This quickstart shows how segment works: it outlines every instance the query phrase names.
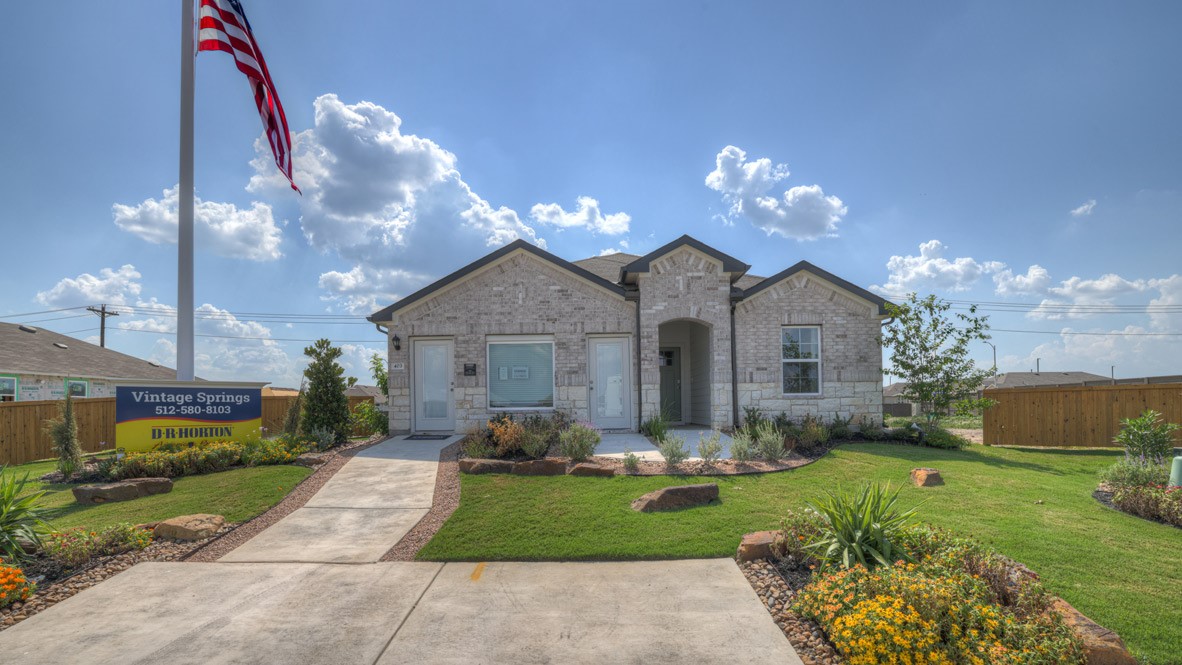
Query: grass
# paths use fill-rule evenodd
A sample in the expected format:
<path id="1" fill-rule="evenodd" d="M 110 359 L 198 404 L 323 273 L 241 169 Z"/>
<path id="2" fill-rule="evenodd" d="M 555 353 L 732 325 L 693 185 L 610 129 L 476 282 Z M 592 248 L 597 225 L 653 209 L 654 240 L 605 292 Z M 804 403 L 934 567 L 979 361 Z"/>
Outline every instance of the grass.
<path id="1" fill-rule="evenodd" d="M 51 526 L 58 529 L 80 526 L 93 530 L 121 522 L 141 523 L 158 521 L 181 515 L 200 513 L 221 514 L 230 522 L 240 522 L 260 514 L 277 503 L 312 471 L 304 467 L 283 465 L 242 468 L 211 474 L 175 478 L 172 492 L 137 499 L 130 501 L 88 506 L 75 503 L 71 490 L 72 485 L 39 482 L 38 477 L 54 470 L 54 462 L 37 462 L 7 468 L 5 476 L 30 474 L 26 490 L 44 489 L 48 491 L 38 502 Z"/>
<path id="2" fill-rule="evenodd" d="M 1091 497 L 1099 470 L 1118 459 L 1119 451 L 999 449 L 974 446 L 960 452 L 881 443 L 844 445 L 812 465 L 784 473 L 709 478 L 633 477 L 595 478 L 492 475 L 462 477 L 462 504 L 419 555 L 420 559 L 447 561 L 526 560 L 621 560 L 733 556 L 742 533 L 776 527 L 784 511 L 837 486 L 853 489 L 865 480 L 903 484 L 901 506 L 919 504 L 918 519 L 976 537 L 1035 570 L 1051 590 L 1106 627 L 1116 630 L 1143 662 L 1182 664 L 1182 530 L 1146 521 L 1104 507 Z M 629 502 L 644 493 L 668 485 L 717 481 L 722 499 L 718 504 L 675 512 L 646 514 L 631 511 Z M 911 467 L 932 466 L 940 469 L 947 485 L 917 489 L 907 482 Z"/>
<path id="3" fill-rule="evenodd" d="M 958 429 L 983 429 L 983 415 L 950 415 L 940 419 L 940 425 L 945 428 Z M 926 419 L 921 416 L 910 417 L 888 416 L 885 420 L 885 424 L 890 427 L 904 427 L 916 422 L 926 425 Z"/>

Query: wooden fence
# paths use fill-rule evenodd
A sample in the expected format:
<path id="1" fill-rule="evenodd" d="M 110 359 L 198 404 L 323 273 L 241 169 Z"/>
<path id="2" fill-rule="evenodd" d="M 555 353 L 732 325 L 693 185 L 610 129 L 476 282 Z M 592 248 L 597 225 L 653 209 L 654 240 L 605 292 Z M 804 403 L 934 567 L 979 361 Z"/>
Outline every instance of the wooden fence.
<path id="1" fill-rule="evenodd" d="M 59 401 L 0 402 L 0 464 L 18 464 L 53 457 L 52 443 L 45 429 L 45 421 L 57 418 L 59 411 Z M 115 444 L 115 398 L 87 398 L 74 400 L 75 418 L 78 426 L 79 436 L 84 452 L 99 452 L 105 443 L 108 450 Z M 262 396 L 262 424 L 270 433 L 282 430 L 286 414 L 295 396 Z M 352 396 L 348 398 L 350 411 L 362 402 L 372 402 L 372 397 Z"/>
<path id="2" fill-rule="evenodd" d="M 985 397 L 995 400 L 997 405 L 984 411 L 984 441 L 986 445 L 1001 445 L 1047 447 L 1112 447 L 1122 419 L 1137 416 L 1148 408 L 1160 412 L 1166 422 L 1182 423 L 1182 383 L 1167 384 L 1087 386 L 990 389 L 983 392 Z M 1182 432 L 1176 438 L 1176 445 L 1182 445 Z"/>

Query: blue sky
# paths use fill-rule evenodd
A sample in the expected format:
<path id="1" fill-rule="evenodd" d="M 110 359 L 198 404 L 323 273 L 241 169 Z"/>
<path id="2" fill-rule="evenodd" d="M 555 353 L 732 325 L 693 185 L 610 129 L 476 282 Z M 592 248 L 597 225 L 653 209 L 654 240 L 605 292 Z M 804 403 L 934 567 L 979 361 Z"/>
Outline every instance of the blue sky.
<path id="1" fill-rule="evenodd" d="M 642 254 L 685 232 L 745 260 L 765 276 L 805 258 L 853 282 L 891 294 L 914 291 L 985 304 L 995 329 L 1039 332 L 996 332 L 1000 370 L 1060 369 L 1132 376 L 1182 373 L 1182 133 L 1181 8 L 1175 3 L 646 3 L 244 2 L 296 136 L 295 167 L 303 198 L 279 184 L 244 78 L 224 53 L 202 53 L 197 66 L 198 330 L 197 359 L 199 375 L 298 384 L 304 342 L 278 340 L 328 337 L 346 344 L 349 372 L 365 378 L 363 358 L 384 345 L 375 329 L 357 318 L 484 254 L 502 241 L 523 236 L 570 260 L 612 249 Z M 5 268 L 0 316 L 106 302 L 127 307 L 107 336 L 111 348 L 172 364 L 175 291 L 174 203 L 164 192 L 176 184 L 180 3 L 142 0 L 101 5 L 77 2 L 25 3 L 8 13 L 36 30 L 12 32 L 0 47 L 4 88 L 0 111 L 0 187 Z M 70 312 L 6 318 L 91 337 L 98 320 Z M 991 363 L 990 347 L 979 344 L 977 359 Z"/>

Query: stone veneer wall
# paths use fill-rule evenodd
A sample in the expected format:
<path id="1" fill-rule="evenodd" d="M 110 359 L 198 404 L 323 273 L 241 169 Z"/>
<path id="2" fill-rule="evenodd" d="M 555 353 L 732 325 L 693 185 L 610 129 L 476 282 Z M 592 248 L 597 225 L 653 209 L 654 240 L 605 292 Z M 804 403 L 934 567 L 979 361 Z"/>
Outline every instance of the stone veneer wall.
<path id="1" fill-rule="evenodd" d="M 656 415 L 660 410 L 659 341 L 659 326 L 667 321 L 690 320 L 709 327 L 711 370 L 711 405 L 710 424 L 715 428 L 729 427 L 732 421 L 731 398 L 730 331 L 730 274 L 723 272 L 720 262 L 684 246 L 650 263 L 650 272 L 639 275 L 641 330 L 641 371 L 643 420 Z"/>
<path id="2" fill-rule="evenodd" d="M 401 351 L 389 346 L 390 428 L 392 432 L 407 432 L 412 426 L 412 408 L 410 390 L 412 340 L 417 337 L 448 337 L 454 340 L 455 421 L 457 433 L 485 422 L 492 415 L 487 407 L 487 369 L 486 340 L 489 335 L 553 335 L 555 346 L 555 407 L 583 420 L 588 420 L 587 362 L 588 358 L 587 335 L 618 334 L 634 338 L 636 305 L 521 250 L 395 315 L 389 332 L 402 338 Z M 477 363 L 477 376 L 463 376 L 464 363 Z M 629 358 L 631 382 L 635 384 L 633 358 Z M 628 395 L 635 410 L 636 392 Z M 404 370 L 392 370 L 400 362 Z"/>
<path id="3" fill-rule="evenodd" d="M 882 417 L 882 352 L 877 340 L 881 332 L 881 320 L 876 306 L 849 296 L 823 280 L 806 273 L 799 273 L 740 302 L 736 310 L 737 358 L 740 408 L 753 405 L 770 414 L 785 412 L 795 419 L 810 414 L 830 421 L 836 413 L 857 421 L 863 416 L 880 421 Z M 781 355 L 781 328 L 785 325 L 820 325 L 822 340 L 822 395 L 818 397 L 789 397 L 782 394 Z"/>

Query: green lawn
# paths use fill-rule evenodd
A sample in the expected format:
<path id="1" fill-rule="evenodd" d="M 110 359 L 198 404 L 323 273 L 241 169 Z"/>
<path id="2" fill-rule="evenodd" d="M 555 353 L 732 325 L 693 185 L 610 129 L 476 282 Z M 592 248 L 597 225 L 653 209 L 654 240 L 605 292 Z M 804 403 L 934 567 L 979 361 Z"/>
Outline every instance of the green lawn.
<path id="1" fill-rule="evenodd" d="M 8 468 L 5 475 L 30 473 L 27 490 L 44 489 L 49 491 L 37 504 L 46 510 L 46 519 L 57 529 L 79 526 L 96 529 L 120 522 L 140 523 L 157 521 L 180 515 L 199 513 L 221 514 L 230 522 L 240 522 L 260 514 L 277 503 L 312 471 L 304 467 L 284 465 L 244 468 L 205 475 L 175 478 L 172 492 L 128 501 L 101 505 L 85 506 L 75 503 L 68 484 L 43 484 L 36 479 L 54 469 L 53 462 L 37 462 Z"/>
<path id="2" fill-rule="evenodd" d="M 940 425 L 945 428 L 958 429 L 983 429 L 983 416 L 979 415 L 950 415 L 940 419 Z M 892 427 L 903 427 L 915 422 L 922 424 L 926 423 L 926 419 L 920 416 L 912 417 L 889 416 L 885 418 L 885 425 Z"/>
<path id="3" fill-rule="evenodd" d="M 1001 449 L 976 446 L 960 452 L 884 444 L 846 444 L 812 465 L 784 473 L 713 478 L 617 477 L 609 479 L 568 477 L 462 476 L 462 504 L 418 557 L 429 561 L 649 559 L 732 556 L 743 533 L 776 527 L 783 511 L 838 485 L 850 488 L 867 479 L 905 485 L 900 499 L 905 507 L 926 499 L 918 513 L 922 520 L 972 535 L 1037 571 L 1051 590 L 1100 623 L 1117 631 L 1146 662 L 1182 664 L 1182 530 L 1149 522 L 1106 508 L 1091 498 L 1098 471 L 1119 457 L 1118 451 Z M 652 489 L 691 482 L 718 482 L 722 501 L 716 505 L 668 513 L 642 514 L 629 509 L 631 500 Z M 919 466 L 937 466 L 945 477 L 946 486 L 920 489 L 907 484 L 910 469 Z"/>

